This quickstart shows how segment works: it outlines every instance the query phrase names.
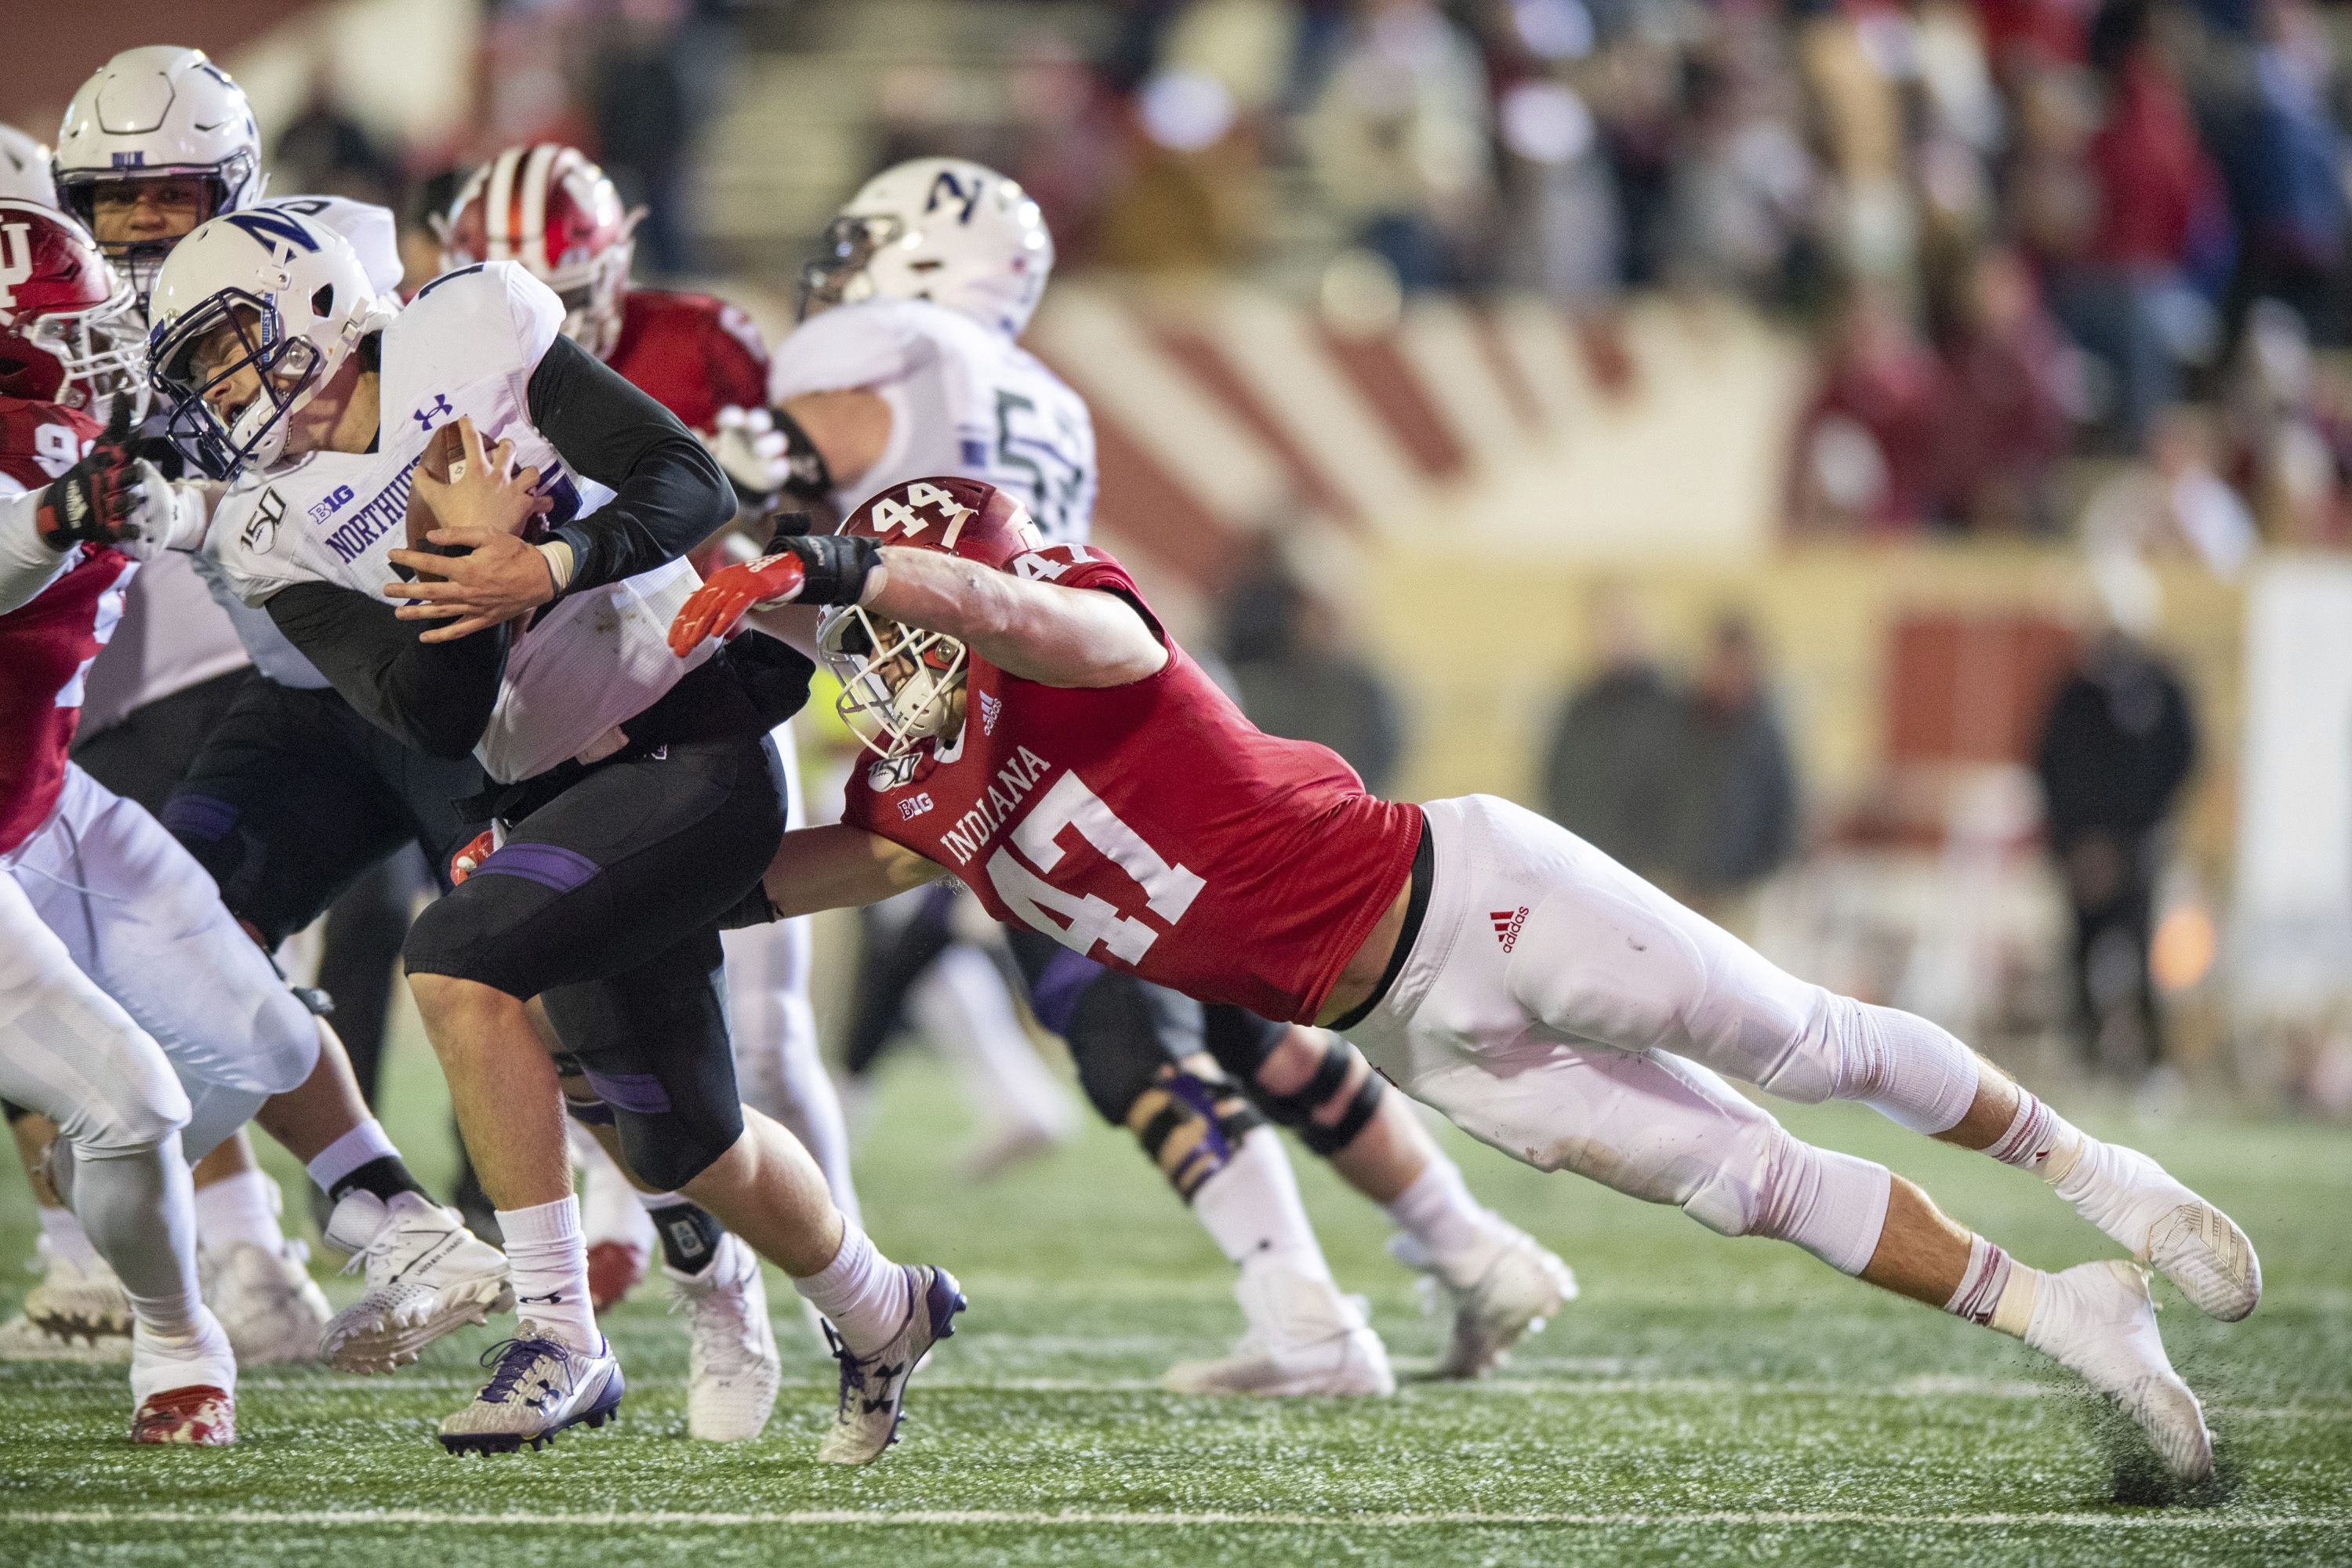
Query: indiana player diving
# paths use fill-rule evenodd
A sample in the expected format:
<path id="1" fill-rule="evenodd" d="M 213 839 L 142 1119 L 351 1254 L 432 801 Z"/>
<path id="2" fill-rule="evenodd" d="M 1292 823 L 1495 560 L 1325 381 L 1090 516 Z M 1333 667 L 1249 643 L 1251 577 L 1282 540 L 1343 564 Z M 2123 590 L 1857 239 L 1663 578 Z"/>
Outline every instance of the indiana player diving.
<path id="1" fill-rule="evenodd" d="M 1476 1377 L 1575 1292 L 1559 1259 L 1476 1201 L 1415 1115 L 1346 1043 L 1150 986 L 1024 930 L 1010 933 L 1036 1017 L 1068 1042 L 1088 1100 L 1111 1123 L 1129 1128 L 1237 1269 L 1236 1291 L 1250 1331 L 1234 1354 L 1171 1368 L 1168 1382 L 1181 1392 L 1296 1394 L 1386 1393 L 1393 1384 L 1383 1346 L 1327 1268 L 1269 1119 L 1286 1126 L 1400 1226 L 1391 1250 L 1428 1274 L 1453 1309 L 1441 1375 Z M 1022 503 L 1047 541 L 1083 544 L 1091 527 L 1096 485 L 1094 427 L 1083 399 L 1018 343 L 1051 276 L 1054 246 L 1036 205 L 1015 182 L 968 161 L 927 157 L 878 174 L 846 204 L 803 276 L 806 318 L 776 351 L 769 414 L 751 416 L 782 436 L 773 481 L 845 517 L 863 496 L 939 471 L 982 479 Z"/>
<path id="2" fill-rule="evenodd" d="M 707 443 L 740 492 L 750 455 L 720 427 L 724 412 L 760 406 L 769 374 L 768 355 L 748 317 L 712 296 L 630 287 L 634 222 L 609 177 L 574 148 L 542 142 L 507 148 L 469 176 L 440 226 L 449 268 L 498 259 L 520 264 L 553 289 L 565 307 L 563 333 L 662 405 Z M 618 1300 L 646 1271 L 655 1247 L 689 1327 L 688 1423 L 695 1436 L 746 1440 L 762 1430 L 782 1373 L 756 1259 L 738 1238 L 721 1238 L 716 1258 L 699 1250 L 711 1226 L 698 1222 L 677 1194 L 635 1192 L 594 1141 L 575 1125 L 573 1144 L 585 1170 L 582 1196 L 592 1287 L 599 1310 Z M 730 931 L 722 936 L 732 1044 L 741 1100 L 786 1126 L 816 1160 L 837 1205 L 854 1221 L 858 1214 L 840 1103 L 821 1056 L 807 991 L 811 922 L 803 918 Z M 802 826 L 802 803 L 790 721 L 772 732 L 791 799 L 787 825 Z"/>
<path id="3" fill-rule="evenodd" d="M 2088 1137 L 1935 1024 L 1801 982 L 1554 824 L 1493 796 L 1402 805 L 1371 797 L 1333 752 L 1260 733 L 1166 635 L 1118 563 L 1084 546 L 1045 546 L 1020 505 L 990 487 L 941 478 L 886 489 L 830 539 L 785 539 L 777 555 L 714 574 L 672 626 L 672 647 L 691 657 L 756 606 L 822 605 L 818 642 L 845 680 L 840 707 L 878 758 L 851 786 L 843 824 L 788 835 L 765 880 L 779 913 L 861 903 L 947 873 L 961 878 L 1000 920 L 1202 999 L 1345 1032 L 1389 1078 L 1481 1140 L 1541 1170 L 1572 1169 L 1639 1198 L 1676 1205 L 1711 1230 L 1790 1240 L 1841 1271 L 2026 1341 L 2121 1405 L 2178 1479 L 2210 1475 L 2210 1442 L 2197 1399 L 2168 1363 L 2144 1274 L 2120 1259 L 2041 1272 L 1947 1218 L 1919 1188 L 1875 1163 L 1800 1142 L 1718 1072 L 1796 1101 L 1861 1100 L 1904 1126 L 2038 1173 L 2081 1214 L 2214 1317 L 2235 1321 L 2258 1304 L 2260 1266 L 2242 1230 L 2143 1154 Z"/>
<path id="4" fill-rule="evenodd" d="M 663 633 L 698 578 L 681 556 L 734 515 L 733 493 L 704 447 L 672 416 L 562 334 L 562 302 L 520 267 L 496 261 L 443 276 L 396 313 L 377 297 L 347 242 L 297 216 L 233 213 L 197 228 L 167 259 L 154 290 L 152 370 L 185 445 L 230 488 L 213 516 L 207 545 L 247 604 L 258 605 L 366 719 L 424 756 L 477 756 L 488 774 L 499 847 L 416 921 L 404 950 L 411 987 L 448 1082 L 460 1130 L 504 1234 L 520 1321 L 479 1396 L 441 1424 L 451 1452 L 509 1451 L 614 1415 L 625 1391 L 619 1366 L 594 1320 L 563 1128 L 565 1100 L 647 1186 L 686 1194 L 787 1272 L 836 1330 L 843 1376 L 835 1422 L 819 1457 L 853 1464 L 877 1458 L 895 1436 L 906 1381 L 964 1303 L 945 1270 L 889 1264 L 833 1204 L 818 1169 L 788 1131 L 738 1101 L 719 984 L 720 927 L 768 915 L 757 877 L 784 827 L 783 791 L 768 731 L 805 700 L 808 663 L 785 649 L 673 659 Z M 561 1068 L 526 1005 L 537 1002 L 562 1047 Z"/>

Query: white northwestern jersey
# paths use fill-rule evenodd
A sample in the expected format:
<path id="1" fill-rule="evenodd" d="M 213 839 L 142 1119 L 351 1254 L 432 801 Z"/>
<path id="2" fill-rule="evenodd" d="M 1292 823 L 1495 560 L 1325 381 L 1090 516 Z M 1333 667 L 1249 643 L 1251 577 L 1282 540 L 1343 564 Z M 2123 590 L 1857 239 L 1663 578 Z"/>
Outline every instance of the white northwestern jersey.
<path id="1" fill-rule="evenodd" d="M 470 416 L 487 446 L 512 439 L 517 467 L 538 467 L 553 526 L 600 509 L 614 497 L 610 489 L 573 472 L 529 420 L 527 384 L 562 326 L 563 307 L 554 293 L 514 262 L 492 262 L 449 274 L 427 286 L 382 334 L 379 450 L 366 454 L 313 453 L 238 479 L 219 504 L 205 546 L 244 603 L 259 605 L 289 584 L 325 581 L 384 603 L 382 589 L 398 575 L 388 552 L 403 546 L 414 467 L 437 426 Z M 682 559 L 621 581 L 565 595 L 514 637 L 498 700 L 476 755 L 498 782 L 525 779 L 599 745 L 612 730 L 647 707 L 709 655 L 709 644 L 685 659 L 668 650 L 667 626 L 700 579 Z"/>
<path id="2" fill-rule="evenodd" d="M 774 353 L 770 385 L 771 403 L 819 393 L 866 389 L 884 397 L 892 414 L 890 436 L 875 467 L 830 498 L 845 518 L 874 493 L 913 479 L 938 475 L 967 476 L 1011 492 L 1025 505 L 1049 543 L 1084 542 L 1089 536 L 1097 484 L 1094 431 L 1085 401 L 1040 361 L 997 331 L 929 300 L 870 300 L 835 307 L 802 323 Z"/>

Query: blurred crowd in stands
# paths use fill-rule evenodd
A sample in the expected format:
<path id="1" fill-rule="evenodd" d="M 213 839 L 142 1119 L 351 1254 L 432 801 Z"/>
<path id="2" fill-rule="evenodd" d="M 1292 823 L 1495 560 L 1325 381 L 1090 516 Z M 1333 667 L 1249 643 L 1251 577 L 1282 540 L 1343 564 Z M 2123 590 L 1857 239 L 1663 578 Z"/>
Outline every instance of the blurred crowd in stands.
<path id="1" fill-rule="evenodd" d="M 1013 112 L 981 139 L 1044 200 L 1073 258 L 1137 269 L 1252 265 L 1295 239 L 1308 204 L 1398 289 L 1528 289 L 1600 312 L 1638 288 L 1729 289 L 1784 317 L 1817 342 L 1820 375 L 1791 453 L 1790 520 L 1797 530 L 2053 532 L 2095 510 L 2101 526 L 2231 569 L 2253 540 L 2338 544 L 2352 536 L 2352 386 L 2335 358 L 2352 335 L 2352 221 L 2345 189 L 2344 10 L 2303 0 L 1128 0 L 1090 53 L 1046 25 L 1069 9 L 1043 5 L 1013 72 Z M 938 139 L 941 109 L 911 79 L 908 101 L 885 107 L 905 143 Z"/>

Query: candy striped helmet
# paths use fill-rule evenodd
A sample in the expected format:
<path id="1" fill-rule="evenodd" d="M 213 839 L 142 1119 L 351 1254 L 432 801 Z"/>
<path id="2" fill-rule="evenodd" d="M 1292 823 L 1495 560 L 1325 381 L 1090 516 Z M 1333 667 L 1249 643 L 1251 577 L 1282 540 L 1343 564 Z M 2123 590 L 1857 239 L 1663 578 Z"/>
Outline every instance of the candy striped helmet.
<path id="1" fill-rule="evenodd" d="M 634 250 L 633 232 L 643 212 L 625 210 L 616 187 L 597 165 L 577 148 L 545 142 L 509 147 L 476 171 L 464 184 L 442 227 L 446 267 L 454 268 L 491 260 L 516 260 L 558 294 L 566 308 L 565 334 L 602 359 L 618 342 L 625 289 Z"/>

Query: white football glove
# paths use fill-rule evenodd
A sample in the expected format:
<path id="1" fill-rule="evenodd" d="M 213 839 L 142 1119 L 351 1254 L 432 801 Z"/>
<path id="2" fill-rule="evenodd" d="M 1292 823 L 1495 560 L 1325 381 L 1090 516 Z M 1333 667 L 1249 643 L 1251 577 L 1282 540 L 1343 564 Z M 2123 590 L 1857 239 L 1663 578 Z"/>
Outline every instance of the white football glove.
<path id="1" fill-rule="evenodd" d="M 787 442 L 767 409 L 729 405 L 718 411 L 715 432 L 701 437 L 735 488 L 748 499 L 770 497 L 780 491 L 791 474 L 786 458 Z"/>
<path id="2" fill-rule="evenodd" d="M 141 562 L 152 560 L 163 549 L 192 549 L 201 542 L 209 520 L 210 503 L 176 482 L 167 479 L 155 463 L 141 458 L 131 465 L 131 476 L 121 490 L 124 510 L 114 526 L 113 548 Z"/>

